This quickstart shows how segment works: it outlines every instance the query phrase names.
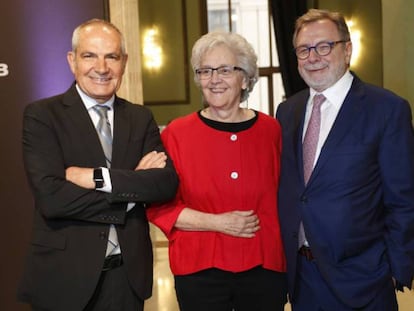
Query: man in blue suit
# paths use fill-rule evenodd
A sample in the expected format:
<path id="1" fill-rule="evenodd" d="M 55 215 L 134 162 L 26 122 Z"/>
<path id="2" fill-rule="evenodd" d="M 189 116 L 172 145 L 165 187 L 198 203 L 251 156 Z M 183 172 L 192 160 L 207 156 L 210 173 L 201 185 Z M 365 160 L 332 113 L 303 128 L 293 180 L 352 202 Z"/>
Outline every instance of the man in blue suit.
<path id="1" fill-rule="evenodd" d="M 282 125 L 283 135 L 282 165 L 279 198 L 279 208 L 281 227 L 287 257 L 290 300 L 294 311 L 336 311 L 355 310 L 390 311 L 398 309 L 395 290 L 411 286 L 414 273 L 414 140 L 410 108 L 407 101 L 387 90 L 364 83 L 354 74 L 349 71 L 352 48 L 349 31 L 342 14 L 312 9 L 297 20 L 293 41 L 300 74 L 309 87 L 293 96 L 279 106 L 276 116 Z M 322 97 L 322 104 L 314 102 L 314 97 Z"/>

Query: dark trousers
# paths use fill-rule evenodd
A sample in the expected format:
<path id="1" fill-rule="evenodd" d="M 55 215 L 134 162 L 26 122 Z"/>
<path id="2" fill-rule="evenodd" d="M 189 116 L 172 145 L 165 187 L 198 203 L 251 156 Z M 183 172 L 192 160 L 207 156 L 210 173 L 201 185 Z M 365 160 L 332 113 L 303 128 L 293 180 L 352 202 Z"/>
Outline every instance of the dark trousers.
<path id="1" fill-rule="evenodd" d="M 143 311 L 144 301 L 137 296 L 135 294 L 129 284 L 124 266 L 121 266 L 108 271 L 102 272 L 101 276 L 92 298 L 89 302 L 84 311 Z"/>
<path id="2" fill-rule="evenodd" d="M 378 294 L 376 298 L 367 305 L 361 308 L 355 309 L 345 305 L 338 299 L 328 286 L 321 276 L 316 264 L 315 261 L 309 261 L 304 257 L 299 255 L 298 260 L 298 275 L 296 285 L 295 301 L 292 304 L 292 311 L 397 311 L 398 309 L 394 287 L 391 278 L 388 285 L 383 288 Z"/>
<path id="3" fill-rule="evenodd" d="M 279 273 L 258 267 L 247 271 L 238 273 L 234 273 L 216 269 L 209 269 L 189 275 L 181 276 L 175 276 L 175 287 L 178 301 L 181 311 L 273 311 L 283 311 L 287 300 L 287 283 L 285 273 Z"/>

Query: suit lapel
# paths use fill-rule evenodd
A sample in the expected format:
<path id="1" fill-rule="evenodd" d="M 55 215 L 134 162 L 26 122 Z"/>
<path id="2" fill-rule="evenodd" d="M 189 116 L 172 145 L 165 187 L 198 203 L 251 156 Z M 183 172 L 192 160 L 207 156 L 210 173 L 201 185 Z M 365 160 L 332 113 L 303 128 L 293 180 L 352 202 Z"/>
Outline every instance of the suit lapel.
<path id="1" fill-rule="evenodd" d="M 82 152 L 90 157 L 93 162 L 105 167 L 106 163 L 104 153 L 96 130 L 87 110 L 84 105 L 74 85 L 64 94 L 63 104 L 65 109 L 65 113 L 67 117 L 67 122 L 71 122 L 70 129 L 75 132 L 78 138 L 82 147 Z"/>
<path id="2" fill-rule="evenodd" d="M 125 102 L 116 97 L 114 104 L 114 122 L 113 139 L 112 162 L 112 167 L 119 167 L 119 164 L 123 161 L 122 156 L 127 153 L 129 137 L 131 122 L 128 121 L 129 115 L 128 117 L 127 106 Z"/>
<path id="3" fill-rule="evenodd" d="M 355 76 L 351 88 L 346 97 L 342 105 L 334 123 L 322 148 L 318 159 L 308 184 L 310 184 L 322 168 L 324 164 L 335 150 L 337 145 L 340 144 L 345 135 L 350 132 L 350 128 L 354 125 L 354 121 L 358 116 L 363 106 L 363 99 L 364 90 L 362 81 Z"/>
<path id="4" fill-rule="evenodd" d="M 296 159 L 297 163 L 298 171 L 300 180 L 303 182 L 304 179 L 303 166 L 302 137 L 305 115 L 306 110 L 306 106 L 309 96 L 309 88 L 301 93 L 299 93 L 297 97 L 292 104 L 292 109 L 293 121 L 291 125 L 290 125 L 293 132 L 292 136 L 293 140 L 292 142 L 294 149 L 294 155 Z"/>

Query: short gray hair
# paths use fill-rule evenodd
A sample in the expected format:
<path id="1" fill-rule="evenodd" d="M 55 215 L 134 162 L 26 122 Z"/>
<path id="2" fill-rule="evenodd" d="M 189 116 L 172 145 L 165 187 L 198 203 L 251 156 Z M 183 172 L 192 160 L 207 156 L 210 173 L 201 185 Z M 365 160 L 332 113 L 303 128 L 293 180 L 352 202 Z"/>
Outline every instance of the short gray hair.
<path id="1" fill-rule="evenodd" d="M 199 39 L 196 42 L 193 47 L 191 61 L 193 71 L 199 68 L 203 57 L 208 51 L 217 46 L 223 45 L 230 49 L 234 54 L 236 56 L 237 62 L 236 66 L 241 67 L 245 76 L 247 83 L 247 89 L 242 90 L 241 98 L 241 102 L 245 101 L 248 97 L 254 86 L 258 80 L 258 75 L 257 56 L 251 44 L 241 35 L 235 33 L 218 31 L 216 32 L 211 32 L 204 35 Z M 194 76 L 194 80 L 198 86 L 200 86 L 200 82 L 196 74 Z"/>
<path id="2" fill-rule="evenodd" d="M 85 28 L 90 25 L 97 24 L 101 24 L 102 26 L 106 26 L 119 34 L 121 41 L 121 53 L 126 56 L 125 40 L 123 35 L 121 31 L 113 24 L 108 21 L 100 19 L 95 18 L 87 21 L 86 21 L 78 26 L 77 26 L 73 32 L 72 39 L 72 51 L 75 53 L 79 44 L 79 39 L 81 31 Z"/>

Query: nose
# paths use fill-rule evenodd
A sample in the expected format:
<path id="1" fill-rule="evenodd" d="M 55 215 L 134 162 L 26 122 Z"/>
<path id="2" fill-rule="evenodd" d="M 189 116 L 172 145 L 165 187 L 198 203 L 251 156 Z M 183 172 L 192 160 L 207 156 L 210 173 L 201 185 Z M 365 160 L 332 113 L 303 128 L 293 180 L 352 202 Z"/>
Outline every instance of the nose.
<path id="1" fill-rule="evenodd" d="M 311 62 L 315 61 L 320 60 L 320 55 L 317 53 L 315 48 L 311 48 L 309 52 L 309 55 L 308 60 Z"/>
<path id="2" fill-rule="evenodd" d="M 214 82 L 221 81 L 221 78 L 220 78 L 217 70 L 213 70 L 212 72 L 211 81 Z"/>
<path id="3" fill-rule="evenodd" d="M 99 73 L 106 73 L 108 70 L 107 62 L 106 62 L 105 58 L 98 58 L 98 59 L 95 66 L 95 70 Z"/>

